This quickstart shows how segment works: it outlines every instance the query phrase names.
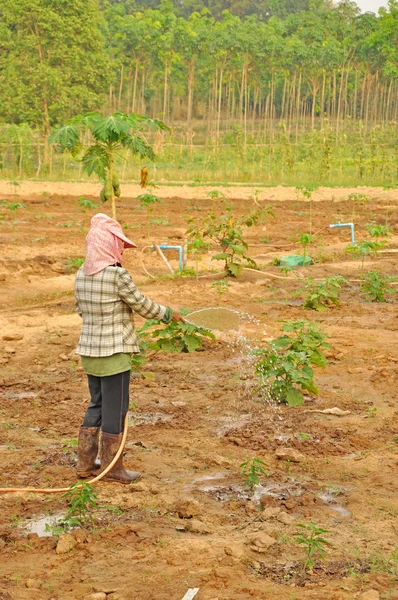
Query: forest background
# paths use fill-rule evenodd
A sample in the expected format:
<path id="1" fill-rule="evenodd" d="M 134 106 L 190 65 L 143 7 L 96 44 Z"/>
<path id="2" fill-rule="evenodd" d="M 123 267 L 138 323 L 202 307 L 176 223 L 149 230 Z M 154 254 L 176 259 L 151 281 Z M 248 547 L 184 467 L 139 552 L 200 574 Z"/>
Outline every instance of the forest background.
<path id="1" fill-rule="evenodd" d="M 2 178 L 31 178 L 76 179 L 82 177 L 81 165 L 70 156 L 57 154 L 47 141 L 51 128 L 84 111 L 112 112 L 117 110 L 141 113 L 164 120 L 171 128 L 171 133 L 161 132 L 152 136 L 157 158 L 150 166 L 155 179 L 179 182 L 202 183 L 241 182 L 266 185 L 282 184 L 373 185 L 394 186 L 398 181 L 398 0 L 389 0 L 387 8 L 375 13 L 361 13 L 355 2 L 344 0 L 337 4 L 327 0 L 100 0 L 3 0 L 0 9 L 0 166 Z M 137 180 L 139 163 L 119 157 L 123 178 Z"/>

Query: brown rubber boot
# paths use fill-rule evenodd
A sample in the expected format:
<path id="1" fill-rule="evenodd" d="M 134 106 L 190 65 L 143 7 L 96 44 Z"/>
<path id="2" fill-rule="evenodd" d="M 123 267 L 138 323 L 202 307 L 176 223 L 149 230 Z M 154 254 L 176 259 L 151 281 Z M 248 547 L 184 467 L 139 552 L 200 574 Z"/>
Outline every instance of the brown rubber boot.
<path id="1" fill-rule="evenodd" d="M 100 427 L 80 427 L 78 442 L 78 460 L 76 468 L 77 477 L 86 478 L 91 476 L 98 467 L 96 460 L 98 452 L 98 442 Z"/>
<path id="2" fill-rule="evenodd" d="M 119 449 L 123 434 L 111 434 L 102 432 L 101 437 L 101 467 L 103 471 L 111 462 Z M 138 479 L 142 475 L 138 472 L 136 472 L 125 470 L 123 466 L 123 452 L 116 463 L 112 468 L 109 473 L 104 476 L 104 480 L 113 480 L 121 483 L 128 484 Z"/>

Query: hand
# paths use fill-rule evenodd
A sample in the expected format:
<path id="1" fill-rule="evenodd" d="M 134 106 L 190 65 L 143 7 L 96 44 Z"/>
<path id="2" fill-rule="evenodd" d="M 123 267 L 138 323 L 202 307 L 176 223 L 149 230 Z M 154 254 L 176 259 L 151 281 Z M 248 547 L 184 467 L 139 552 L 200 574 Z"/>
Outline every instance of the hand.
<path id="1" fill-rule="evenodd" d="M 178 311 L 174 310 L 173 309 L 173 314 L 171 320 L 173 322 L 180 322 L 185 323 L 185 320 Z"/>

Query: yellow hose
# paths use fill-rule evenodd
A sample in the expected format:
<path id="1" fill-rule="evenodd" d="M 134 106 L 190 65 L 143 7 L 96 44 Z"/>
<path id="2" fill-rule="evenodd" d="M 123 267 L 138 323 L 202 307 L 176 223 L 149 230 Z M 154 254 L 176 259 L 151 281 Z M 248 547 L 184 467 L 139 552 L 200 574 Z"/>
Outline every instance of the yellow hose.
<path id="1" fill-rule="evenodd" d="M 85 483 L 92 484 L 96 483 L 102 479 L 113 467 L 123 452 L 127 436 L 128 428 L 128 415 L 126 415 L 122 439 L 118 451 L 109 465 L 97 476 L 87 482 L 83 481 L 76 486 L 72 486 L 64 488 L 0 488 L 0 493 L 41 493 L 45 494 L 64 493 L 69 492 L 72 488 L 81 486 Z"/>

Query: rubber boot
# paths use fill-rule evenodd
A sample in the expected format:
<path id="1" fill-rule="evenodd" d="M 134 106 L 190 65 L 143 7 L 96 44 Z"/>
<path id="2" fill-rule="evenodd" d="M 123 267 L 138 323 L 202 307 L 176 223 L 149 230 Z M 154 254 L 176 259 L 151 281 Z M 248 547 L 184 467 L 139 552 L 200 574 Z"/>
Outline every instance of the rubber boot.
<path id="1" fill-rule="evenodd" d="M 103 471 L 111 462 L 119 449 L 123 434 L 111 434 L 102 432 L 101 437 L 101 467 Z M 104 480 L 113 480 L 121 483 L 128 484 L 138 479 L 141 475 L 139 472 L 129 471 L 123 468 L 123 452 L 108 474 L 104 475 Z"/>
<path id="2" fill-rule="evenodd" d="M 76 474 L 83 479 L 92 475 L 99 466 L 95 461 L 98 453 L 98 439 L 100 428 L 98 427 L 80 427 L 79 434 L 79 438 L 77 448 L 77 457 Z"/>

